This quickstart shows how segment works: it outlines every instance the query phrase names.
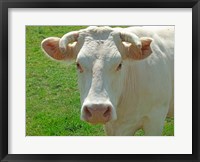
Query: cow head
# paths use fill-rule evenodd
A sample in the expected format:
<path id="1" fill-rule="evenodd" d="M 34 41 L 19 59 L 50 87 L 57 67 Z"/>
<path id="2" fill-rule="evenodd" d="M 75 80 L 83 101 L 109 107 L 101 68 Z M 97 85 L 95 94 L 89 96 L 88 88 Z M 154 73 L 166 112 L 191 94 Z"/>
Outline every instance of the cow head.
<path id="1" fill-rule="evenodd" d="M 51 37 L 43 40 L 41 45 L 45 53 L 52 58 L 58 60 L 65 60 L 74 59 L 76 62 L 81 100 L 82 105 L 81 110 L 81 119 L 94 124 L 101 123 L 105 123 L 109 121 L 117 119 L 117 112 L 116 108 L 120 101 L 124 84 L 126 60 L 140 60 L 145 58 L 151 54 L 151 48 L 150 46 L 152 39 L 146 37 L 138 38 L 135 34 L 118 30 L 108 27 L 90 27 L 83 30 L 68 33 L 61 38 Z"/>

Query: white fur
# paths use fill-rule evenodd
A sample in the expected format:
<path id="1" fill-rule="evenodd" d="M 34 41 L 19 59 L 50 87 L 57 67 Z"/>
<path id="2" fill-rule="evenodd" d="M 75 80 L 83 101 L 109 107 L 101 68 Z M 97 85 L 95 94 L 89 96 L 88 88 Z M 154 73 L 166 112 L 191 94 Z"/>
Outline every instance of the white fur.
<path id="1" fill-rule="evenodd" d="M 165 119 L 168 114 L 173 115 L 174 99 L 174 27 L 167 26 L 161 27 L 146 26 L 146 27 L 115 28 L 105 27 L 90 27 L 79 31 L 79 35 L 75 50 L 76 61 L 81 67 L 81 72 L 77 69 L 80 93 L 82 106 L 81 111 L 81 117 L 83 120 L 83 108 L 85 105 L 98 104 L 107 104 L 112 106 L 111 120 L 105 124 L 105 130 L 108 135 L 133 135 L 139 128 L 143 128 L 145 132 L 145 135 L 161 135 Z M 126 33 L 133 33 L 139 37 L 148 37 L 152 38 L 151 46 L 152 54 L 143 60 L 133 60 L 133 58 L 124 57 L 128 51 L 124 49 L 123 43 L 120 38 L 119 32 Z M 118 70 L 118 65 L 122 63 L 122 68 Z"/>
<path id="2" fill-rule="evenodd" d="M 173 87 L 174 83 L 173 80 L 174 72 L 173 74 L 174 35 L 174 31 L 173 27 L 135 27 L 123 29 L 116 29 L 119 31 L 121 30 L 135 33 L 139 37 L 150 37 L 154 40 L 151 45 L 153 53 L 147 58 L 141 61 L 127 60 L 123 60 L 118 48 L 119 45 L 115 44 L 116 41 L 109 34 L 115 29 L 107 28 L 101 28 L 95 27 L 90 30 L 85 30 L 80 38 L 85 43 L 80 43 L 81 47 L 77 59 L 77 60 L 85 71 L 82 73 L 78 73 L 80 92 L 81 96 L 82 108 L 85 104 L 92 103 L 110 103 L 113 105 L 112 118 L 113 120 L 105 124 L 105 128 L 107 135 L 133 135 L 137 129 L 142 128 L 144 129 L 146 135 L 161 135 L 164 122 L 170 107 L 173 109 Z M 122 61 L 122 69 L 118 71 L 115 70 Z"/>

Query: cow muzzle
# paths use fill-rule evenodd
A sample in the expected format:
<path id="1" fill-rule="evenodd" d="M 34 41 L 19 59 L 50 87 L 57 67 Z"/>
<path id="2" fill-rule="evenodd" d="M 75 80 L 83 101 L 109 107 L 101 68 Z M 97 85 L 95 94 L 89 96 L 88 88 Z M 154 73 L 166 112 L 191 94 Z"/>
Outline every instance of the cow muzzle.
<path id="1" fill-rule="evenodd" d="M 84 120 L 92 124 L 104 124 L 109 121 L 111 120 L 112 114 L 113 109 L 111 104 L 88 104 L 84 105 L 82 109 L 82 112 L 81 116 L 82 120 Z"/>

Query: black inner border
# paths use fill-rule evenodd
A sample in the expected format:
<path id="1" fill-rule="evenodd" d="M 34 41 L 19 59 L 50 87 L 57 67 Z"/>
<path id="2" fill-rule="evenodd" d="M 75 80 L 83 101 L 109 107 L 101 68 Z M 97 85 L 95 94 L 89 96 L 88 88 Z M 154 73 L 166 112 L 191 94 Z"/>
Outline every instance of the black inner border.
<path id="1" fill-rule="evenodd" d="M 199 32 L 200 22 L 200 4 L 199 0 L 106 0 L 60 0 L 0 0 L 0 24 L 2 24 L 0 30 L 0 74 L 1 78 L 0 83 L 0 150 L 0 160 L 5 162 L 12 161 L 18 162 L 25 161 L 38 161 L 36 162 L 45 161 L 90 161 L 114 161 L 143 161 L 143 162 L 151 160 L 156 161 L 183 161 L 181 160 L 190 161 L 200 161 L 200 155 L 199 151 L 200 143 L 199 137 L 200 133 L 200 129 L 199 110 L 198 100 L 199 84 L 199 69 L 198 62 L 200 62 L 199 56 L 199 43 L 198 43 L 200 36 Z M 192 150 L 193 154 L 148 154 L 141 154 L 143 155 L 135 154 L 132 155 L 128 154 L 124 155 L 108 154 L 94 154 L 82 155 L 78 154 L 74 155 L 50 154 L 52 155 L 40 154 L 32 154 L 28 155 L 22 154 L 18 155 L 14 154 L 8 154 L 8 9 L 10 8 L 192 8 L 192 49 L 193 53 L 192 60 L 192 102 L 193 106 L 192 115 L 193 115 L 192 122 Z M 181 147 L 186 147 L 183 142 L 183 144 Z M 186 57 L 186 54 L 182 55 Z"/>

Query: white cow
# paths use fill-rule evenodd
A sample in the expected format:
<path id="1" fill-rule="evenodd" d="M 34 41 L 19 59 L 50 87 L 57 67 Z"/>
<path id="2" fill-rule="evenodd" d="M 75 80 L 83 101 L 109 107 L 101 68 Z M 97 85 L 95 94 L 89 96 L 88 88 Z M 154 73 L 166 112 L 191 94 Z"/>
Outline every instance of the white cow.
<path id="1" fill-rule="evenodd" d="M 173 116 L 174 98 L 174 27 L 170 26 L 146 26 L 142 27 L 117 28 L 103 27 L 89 27 L 85 29 L 68 33 L 61 38 L 51 37 L 44 39 L 41 44 L 44 51 L 47 55 L 57 60 L 67 60 L 72 59 L 76 60 L 78 75 L 78 79 L 82 105 L 81 110 L 81 119 L 93 124 L 99 123 L 104 124 L 107 135 L 129 136 L 134 134 L 138 129 L 142 128 L 147 136 L 154 135 L 161 135 L 165 119 L 167 114 Z"/>

